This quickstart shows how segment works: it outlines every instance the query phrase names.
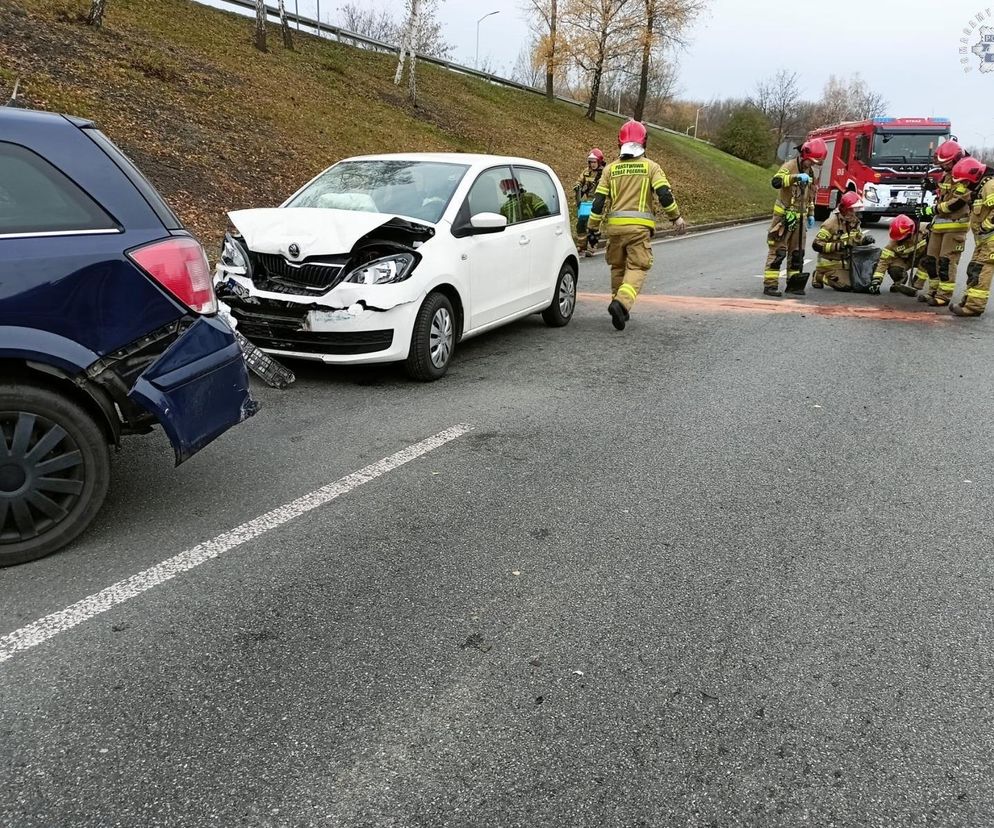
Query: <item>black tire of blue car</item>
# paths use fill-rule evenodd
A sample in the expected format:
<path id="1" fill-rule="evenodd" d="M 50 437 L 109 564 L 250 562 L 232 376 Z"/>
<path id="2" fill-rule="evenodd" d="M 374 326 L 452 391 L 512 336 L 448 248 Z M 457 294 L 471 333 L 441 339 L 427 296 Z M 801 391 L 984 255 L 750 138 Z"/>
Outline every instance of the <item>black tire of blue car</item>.
<path id="1" fill-rule="evenodd" d="M 107 492 L 110 476 L 110 452 L 106 437 L 94 418 L 76 402 L 46 387 L 17 383 L 1 383 L 0 388 L 0 557 L 0 567 L 23 563 L 49 555 L 75 539 L 91 522 L 101 507 Z"/>
<path id="2" fill-rule="evenodd" d="M 430 382 L 441 378 L 446 373 L 454 351 L 456 334 L 455 329 L 455 317 L 451 303 L 445 295 L 439 292 L 432 292 L 425 299 L 418 313 L 413 329 L 409 354 L 405 364 L 405 368 L 409 376 L 419 381 Z"/>
<path id="3" fill-rule="evenodd" d="M 561 269 L 557 280 L 552 303 L 542 314 L 544 322 L 551 327 L 563 327 L 569 323 L 573 315 L 576 303 L 577 281 L 575 267 L 569 262 L 565 262 Z"/>

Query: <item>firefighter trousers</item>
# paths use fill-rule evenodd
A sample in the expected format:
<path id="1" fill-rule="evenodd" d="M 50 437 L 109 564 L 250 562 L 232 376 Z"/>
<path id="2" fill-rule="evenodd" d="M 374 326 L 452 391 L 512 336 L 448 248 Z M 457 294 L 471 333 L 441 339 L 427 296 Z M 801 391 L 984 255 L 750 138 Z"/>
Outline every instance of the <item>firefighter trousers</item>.
<path id="1" fill-rule="evenodd" d="M 578 250 L 582 253 L 586 251 L 589 247 L 587 234 L 588 220 L 588 216 L 578 217 L 576 223 L 577 245 Z"/>
<path id="2" fill-rule="evenodd" d="M 607 225 L 607 245 L 605 257 L 611 271 L 611 284 L 612 300 L 617 299 L 627 311 L 631 309 L 653 263 L 653 254 L 650 242 L 652 233 L 649 227 L 638 225 Z"/>
<path id="3" fill-rule="evenodd" d="M 817 260 L 814 278 L 814 284 L 826 284 L 836 290 L 846 291 L 851 290 L 850 268 L 848 261 L 822 254 Z"/>
<path id="4" fill-rule="evenodd" d="M 943 305 L 949 304 L 955 291 L 957 267 L 965 247 L 967 231 L 953 231 L 939 232 L 933 229 L 930 234 L 926 254 L 922 259 L 921 265 L 928 275 L 927 294 Z"/>
<path id="5" fill-rule="evenodd" d="M 764 288 L 778 288 L 781 265 L 787 260 L 787 277 L 802 273 L 803 268 L 805 240 L 805 219 L 802 215 L 792 227 L 788 227 L 783 216 L 774 215 L 768 234 L 767 243 L 769 249 L 765 264 L 764 277 Z"/>
<path id="6" fill-rule="evenodd" d="M 991 284 L 994 277 L 994 234 L 988 234 L 985 238 L 976 240 L 976 246 L 972 257 L 967 267 L 967 287 L 962 303 L 963 309 L 971 315 L 981 315 L 985 310 L 990 294 Z"/>

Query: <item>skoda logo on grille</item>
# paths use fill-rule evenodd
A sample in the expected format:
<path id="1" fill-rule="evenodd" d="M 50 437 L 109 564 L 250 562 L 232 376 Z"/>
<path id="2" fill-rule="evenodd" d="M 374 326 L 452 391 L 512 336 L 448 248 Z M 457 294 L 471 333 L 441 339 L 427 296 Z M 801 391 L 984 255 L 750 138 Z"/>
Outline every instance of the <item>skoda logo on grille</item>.
<path id="1" fill-rule="evenodd" d="M 288 250 L 290 257 L 295 259 L 299 257 L 300 253 L 300 249 L 297 243 L 291 243 L 288 248 Z"/>

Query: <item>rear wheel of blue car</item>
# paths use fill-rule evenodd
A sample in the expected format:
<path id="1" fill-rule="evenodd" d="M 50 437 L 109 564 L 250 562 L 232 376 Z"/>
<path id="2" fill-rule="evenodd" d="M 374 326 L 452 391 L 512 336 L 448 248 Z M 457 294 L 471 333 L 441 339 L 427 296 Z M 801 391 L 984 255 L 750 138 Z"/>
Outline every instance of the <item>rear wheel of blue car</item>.
<path id="1" fill-rule="evenodd" d="M 107 493 L 110 475 L 109 447 L 104 433 L 89 413 L 73 401 L 45 387 L 0 383 L 0 566 L 19 564 L 51 554 L 70 542 L 86 528 L 96 515 Z"/>

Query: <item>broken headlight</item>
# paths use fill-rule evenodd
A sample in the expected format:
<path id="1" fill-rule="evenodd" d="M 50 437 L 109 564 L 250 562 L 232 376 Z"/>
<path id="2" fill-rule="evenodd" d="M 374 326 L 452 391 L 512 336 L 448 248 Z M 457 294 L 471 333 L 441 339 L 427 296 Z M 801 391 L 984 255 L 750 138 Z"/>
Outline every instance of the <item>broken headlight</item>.
<path id="1" fill-rule="evenodd" d="M 225 270 L 236 275 L 250 275 L 250 264 L 247 250 L 241 241 L 228 232 L 225 236 L 222 245 L 220 256 L 220 263 Z"/>
<path id="2" fill-rule="evenodd" d="M 345 278 L 345 282 L 368 285 L 385 284 L 398 282 L 408 278 L 416 265 L 417 259 L 415 255 L 410 253 L 398 253 L 365 263 L 353 269 Z"/>

